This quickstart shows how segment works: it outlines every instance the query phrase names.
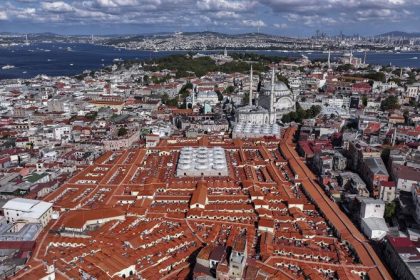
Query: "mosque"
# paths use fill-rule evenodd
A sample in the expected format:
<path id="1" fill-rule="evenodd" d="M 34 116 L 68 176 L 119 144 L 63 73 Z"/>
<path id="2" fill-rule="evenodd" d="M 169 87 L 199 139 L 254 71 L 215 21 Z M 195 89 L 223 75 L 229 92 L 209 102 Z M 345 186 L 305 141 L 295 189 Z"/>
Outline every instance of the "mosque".
<path id="1" fill-rule="evenodd" d="M 238 108 L 236 112 L 236 122 L 240 123 L 243 122 L 257 124 L 273 124 L 280 120 L 283 115 L 292 111 L 295 111 L 296 97 L 288 87 L 282 81 L 276 81 L 274 68 L 272 71 L 271 80 L 263 82 L 260 92 L 256 100 L 256 105 L 252 104 L 253 95 L 252 88 L 252 78 L 253 76 L 252 65 L 251 70 L 250 79 L 251 83 L 249 97 L 249 104 L 243 107 Z"/>

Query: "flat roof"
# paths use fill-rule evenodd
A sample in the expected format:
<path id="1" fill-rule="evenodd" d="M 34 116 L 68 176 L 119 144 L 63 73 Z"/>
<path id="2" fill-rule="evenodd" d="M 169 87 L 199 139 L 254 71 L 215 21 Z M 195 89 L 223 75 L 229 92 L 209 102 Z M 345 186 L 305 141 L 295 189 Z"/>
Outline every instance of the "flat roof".
<path id="1" fill-rule="evenodd" d="M 25 217 L 36 218 L 38 218 L 44 214 L 48 209 L 52 207 L 53 204 L 51 203 L 38 200 L 29 199 L 21 198 L 14 198 L 5 203 L 4 207 L 3 205 L 3 209 L 8 210 L 13 210 L 17 211 L 26 212 Z"/>

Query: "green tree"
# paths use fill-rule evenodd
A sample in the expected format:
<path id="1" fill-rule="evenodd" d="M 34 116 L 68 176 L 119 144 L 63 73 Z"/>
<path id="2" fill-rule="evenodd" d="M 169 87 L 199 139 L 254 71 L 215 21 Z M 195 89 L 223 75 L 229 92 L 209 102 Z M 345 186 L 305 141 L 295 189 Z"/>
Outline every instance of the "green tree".
<path id="1" fill-rule="evenodd" d="M 337 71 L 341 72 L 343 72 L 341 71 L 346 72 L 353 68 L 354 67 L 350 64 L 343 64 L 345 65 L 340 65 L 337 67 Z"/>
<path id="2" fill-rule="evenodd" d="M 280 74 L 277 74 L 277 78 L 279 82 L 280 81 L 284 83 L 288 88 L 290 88 L 288 78 Z"/>
<path id="3" fill-rule="evenodd" d="M 221 101 L 223 100 L 223 94 L 219 91 L 221 90 L 216 89 L 215 91 L 218 97 L 218 100 Z"/>
<path id="4" fill-rule="evenodd" d="M 167 100 L 165 104 L 169 106 L 172 106 L 173 107 L 178 105 L 178 101 L 177 98 L 173 98 L 168 100 Z"/>
<path id="5" fill-rule="evenodd" d="M 388 164 L 389 159 L 390 155 L 390 148 L 384 148 L 381 153 L 381 157 L 384 163 L 387 164 Z"/>
<path id="6" fill-rule="evenodd" d="M 143 83 L 146 85 L 148 85 L 150 81 L 149 80 L 149 76 L 148 75 L 144 75 L 143 79 Z"/>
<path id="7" fill-rule="evenodd" d="M 303 119 L 313 118 L 317 116 L 321 111 L 321 107 L 317 105 L 312 105 L 309 109 L 305 110 L 297 103 L 296 106 L 296 110 L 295 112 L 291 112 L 287 114 L 283 115 L 282 120 L 283 123 L 288 123 L 293 121 L 295 122 L 302 123 Z"/>
<path id="8" fill-rule="evenodd" d="M 117 134 L 119 137 L 124 136 L 126 135 L 128 131 L 127 130 L 125 127 L 121 127 L 118 129 L 118 133 Z"/>
<path id="9" fill-rule="evenodd" d="M 231 85 L 229 86 L 225 89 L 225 93 L 229 95 L 233 93 L 235 89 L 235 87 Z"/>
<path id="10" fill-rule="evenodd" d="M 394 217 L 395 217 L 397 210 L 397 203 L 395 201 L 391 201 L 393 202 L 387 203 L 385 205 L 385 209 L 384 218 L 388 220 L 393 218 Z"/>
<path id="11" fill-rule="evenodd" d="M 164 93 L 161 98 L 161 102 L 164 104 L 166 104 L 167 103 L 169 99 L 169 95 L 166 93 Z"/>
<path id="12" fill-rule="evenodd" d="M 381 102 L 381 108 L 383 111 L 387 110 L 391 110 L 400 108 L 399 102 L 398 101 L 398 97 L 396 96 L 390 95 L 392 96 L 389 96 Z"/>
<path id="13" fill-rule="evenodd" d="M 363 95 L 362 98 L 362 103 L 364 107 L 366 107 L 368 102 L 368 99 L 366 95 Z"/>
<path id="14" fill-rule="evenodd" d="M 409 122 L 409 114 L 410 114 L 409 110 L 405 109 L 407 110 L 404 110 L 403 115 L 405 120 L 405 124 L 407 124 L 408 126 Z"/>
<path id="15" fill-rule="evenodd" d="M 360 77 L 361 77 L 375 81 L 378 81 L 385 82 L 386 80 L 385 74 L 382 72 L 378 72 L 374 71 L 366 74 L 356 74 L 353 76 Z"/>
<path id="16" fill-rule="evenodd" d="M 249 100 L 249 92 L 245 92 L 244 96 L 242 98 L 242 104 L 248 104 Z"/>

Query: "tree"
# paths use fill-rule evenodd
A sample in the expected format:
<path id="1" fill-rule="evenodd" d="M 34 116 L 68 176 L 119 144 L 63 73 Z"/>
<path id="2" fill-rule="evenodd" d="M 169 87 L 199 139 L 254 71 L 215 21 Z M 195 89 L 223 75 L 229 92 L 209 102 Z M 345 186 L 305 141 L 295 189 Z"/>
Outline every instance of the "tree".
<path id="1" fill-rule="evenodd" d="M 321 107 L 317 105 L 312 105 L 309 109 L 305 110 L 297 103 L 296 106 L 296 110 L 295 112 L 291 112 L 282 116 L 282 122 L 287 123 L 294 121 L 295 122 L 301 123 L 304 119 L 313 118 L 317 116 L 321 111 Z"/>
<path id="2" fill-rule="evenodd" d="M 288 78 L 280 74 L 277 74 L 277 78 L 279 82 L 280 81 L 282 82 L 290 89 Z"/>
<path id="3" fill-rule="evenodd" d="M 233 93 L 235 89 L 235 87 L 231 85 L 229 86 L 225 89 L 225 93 L 229 95 Z"/>
<path id="4" fill-rule="evenodd" d="M 404 110 L 403 115 L 405 120 L 405 124 L 407 124 L 408 126 L 409 122 L 409 117 L 410 113 L 409 110 L 405 109 L 407 110 Z"/>
<path id="5" fill-rule="evenodd" d="M 249 92 L 245 92 L 244 96 L 242 98 L 242 104 L 248 104 L 249 100 Z"/>
<path id="6" fill-rule="evenodd" d="M 312 118 L 316 117 L 321 112 L 322 108 L 318 105 L 312 105 L 309 110 L 310 114 L 309 112 L 309 117 Z"/>
<path id="7" fill-rule="evenodd" d="M 118 130 L 118 135 L 119 137 L 124 136 L 126 135 L 128 131 L 127 130 L 125 127 L 120 127 Z"/>
<path id="8" fill-rule="evenodd" d="M 161 102 L 164 104 L 166 104 L 169 99 L 169 95 L 166 93 L 164 93 L 161 98 Z"/>
<path id="9" fill-rule="evenodd" d="M 370 80 L 377 81 L 385 82 L 386 80 L 385 74 L 382 72 L 378 72 L 374 71 L 376 72 L 370 72 L 366 74 L 356 74 L 353 76 L 362 77 Z"/>
<path id="10" fill-rule="evenodd" d="M 221 93 L 219 89 L 216 89 L 215 91 L 218 97 L 218 100 L 221 101 L 223 100 L 223 94 Z"/>
<path id="11" fill-rule="evenodd" d="M 366 107 L 368 102 L 368 99 L 366 95 L 363 95 L 362 98 L 362 103 L 364 107 Z"/>
<path id="12" fill-rule="evenodd" d="M 397 209 L 397 203 L 395 201 L 391 201 L 393 202 L 387 203 L 385 205 L 385 211 L 384 216 L 387 220 L 391 219 L 396 215 Z"/>
<path id="13" fill-rule="evenodd" d="M 381 157 L 384 163 L 387 164 L 388 164 L 389 159 L 390 155 L 390 148 L 384 148 L 381 153 Z"/>
<path id="14" fill-rule="evenodd" d="M 400 108 L 399 102 L 398 101 L 398 97 L 396 96 L 390 95 L 392 96 L 389 96 L 384 100 L 381 102 L 381 110 L 385 111 L 386 110 L 391 110 Z"/>
<path id="15" fill-rule="evenodd" d="M 176 107 L 174 106 L 178 106 L 178 102 L 177 98 L 173 98 L 168 100 L 167 100 L 165 104 L 169 106 Z"/>
<path id="16" fill-rule="evenodd" d="M 87 114 L 86 113 L 86 118 L 92 121 L 93 121 L 95 120 L 97 116 L 97 112 L 91 112 Z"/>
<path id="17" fill-rule="evenodd" d="M 337 71 L 342 72 L 340 71 L 346 72 L 353 68 L 354 67 L 350 64 L 343 64 L 345 65 L 340 65 L 337 67 Z"/>

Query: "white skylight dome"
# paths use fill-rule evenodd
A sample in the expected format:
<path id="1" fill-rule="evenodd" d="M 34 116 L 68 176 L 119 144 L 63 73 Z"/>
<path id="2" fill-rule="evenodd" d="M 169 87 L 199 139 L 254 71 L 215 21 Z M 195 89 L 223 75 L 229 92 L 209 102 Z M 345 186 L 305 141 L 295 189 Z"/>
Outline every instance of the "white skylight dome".
<path id="1" fill-rule="evenodd" d="M 180 150 L 180 154 L 178 162 L 177 176 L 190 176 L 194 177 L 201 176 L 227 176 L 228 174 L 227 164 L 225 150 L 221 147 L 208 148 L 206 147 L 195 148 L 189 147 L 185 147 Z"/>

